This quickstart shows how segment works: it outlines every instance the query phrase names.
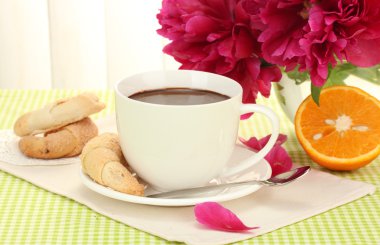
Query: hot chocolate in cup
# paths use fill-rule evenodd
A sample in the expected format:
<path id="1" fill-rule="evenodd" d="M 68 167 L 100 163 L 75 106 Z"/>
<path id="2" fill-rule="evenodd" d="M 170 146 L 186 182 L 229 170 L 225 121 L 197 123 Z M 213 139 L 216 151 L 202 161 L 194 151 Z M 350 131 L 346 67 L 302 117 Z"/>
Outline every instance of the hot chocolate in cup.
<path id="1" fill-rule="evenodd" d="M 157 190 L 165 191 L 202 186 L 218 176 L 224 176 L 235 175 L 248 169 L 261 160 L 270 150 L 276 142 L 279 132 L 279 121 L 275 113 L 267 107 L 255 104 L 242 104 L 242 88 L 239 83 L 229 78 L 219 75 L 205 72 L 185 70 L 157 71 L 140 73 L 126 78 L 118 82 L 115 86 L 117 127 L 120 139 L 121 148 L 128 163 L 137 175 Z M 252 112 L 262 113 L 269 118 L 272 125 L 272 135 L 266 146 L 260 152 L 252 153 L 252 157 L 232 168 L 227 168 L 227 163 L 235 147 L 237 138 L 240 115 Z"/>

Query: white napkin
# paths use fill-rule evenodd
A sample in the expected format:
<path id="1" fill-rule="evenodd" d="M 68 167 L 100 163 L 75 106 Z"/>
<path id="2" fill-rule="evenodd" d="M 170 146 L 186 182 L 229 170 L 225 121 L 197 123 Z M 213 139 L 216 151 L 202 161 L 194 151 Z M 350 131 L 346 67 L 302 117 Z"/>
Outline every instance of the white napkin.
<path id="1" fill-rule="evenodd" d="M 260 226 L 260 229 L 242 233 L 232 233 L 207 229 L 196 222 L 193 212 L 193 207 L 163 207 L 134 204 L 105 197 L 86 188 L 81 182 L 79 175 L 80 165 L 76 163 L 68 165 L 46 166 L 19 166 L 5 163 L 0 156 L 0 169 L 30 182 L 49 191 L 65 196 L 85 205 L 99 213 L 128 225 L 171 241 L 178 241 L 190 244 L 222 244 L 235 242 L 251 238 L 277 229 L 316 215 L 375 192 L 375 186 L 366 183 L 339 178 L 333 175 L 312 169 L 310 173 L 300 180 L 286 186 L 278 187 L 264 187 L 252 194 L 242 198 L 222 203 L 227 208 L 236 213 L 247 226 Z"/>
<path id="2" fill-rule="evenodd" d="M 20 138 L 14 134 L 12 130 L 0 130 L 0 161 L 15 165 L 31 166 L 42 165 L 46 165 L 50 166 L 55 165 L 61 165 L 79 163 L 80 161 L 78 157 L 65 158 L 57 159 L 37 159 L 29 158 L 22 154 L 18 147 L 18 143 Z"/>

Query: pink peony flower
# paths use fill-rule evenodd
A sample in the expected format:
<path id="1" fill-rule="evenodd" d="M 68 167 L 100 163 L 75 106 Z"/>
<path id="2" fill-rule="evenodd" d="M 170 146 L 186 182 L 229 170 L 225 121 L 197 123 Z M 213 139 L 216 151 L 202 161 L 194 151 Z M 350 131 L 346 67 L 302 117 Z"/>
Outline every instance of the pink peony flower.
<path id="1" fill-rule="evenodd" d="M 287 140 L 287 135 L 280 134 L 274 146 L 271 150 L 265 157 L 265 158 L 271 166 L 272 170 L 272 177 L 279 174 L 287 171 L 291 169 L 293 164 L 292 160 L 286 151 L 281 145 Z M 260 151 L 267 143 L 269 141 L 270 135 L 269 135 L 259 140 L 255 137 L 251 137 L 248 141 L 242 138 L 239 139 L 242 143 L 255 151 Z"/>
<path id="2" fill-rule="evenodd" d="M 309 18 L 308 25 L 304 27 L 305 34 L 300 43 L 306 54 L 301 63 L 301 70 L 305 70 L 310 72 L 312 82 L 317 86 L 322 86 L 325 82 L 329 73 L 329 68 L 333 68 L 337 63 L 337 59 L 341 61 L 345 60 L 357 66 L 364 67 L 372 66 L 380 62 L 380 51 L 378 48 L 380 44 L 380 22 L 379 18 L 380 12 L 380 2 L 373 0 L 339 0 L 335 1 L 316 1 L 309 11 Z"/>
<path id="3" fill-rule="evenodd" d="M 179 69 L 190 69 L 211 72 L 227 76 L 235 80 L 241 84 L 243 88 L 243 102 L 255 102 L 258 92 L 268 97 L 270 92 L 271 81 L 278 81 L 281 77 L 281 73 L 278 67 L 263 65 L 261 61 L 261 49 L 260 45 L 257 41 L 258 32 L 251 29 L 251 21 L 249 0 L 208 1 L 204 0 L 163 0 L 162 8 L 157 17 L 162 27 L 156 32 L 172 41 L 164 48 L 164 52 L 172 56 L 183 65 Z"/>
<path id="4" fill-rule="evenodd" d="M 259 228 L 260 227 L 248 227 L 232 212 L 221 205 L 215 202 L 205 202 L 196 205 L 194 209 L 195 216 L 198 222 L 210 228 L 218 230 L 233 232 L 239 232 L 246 231 Z"/>
<path id="5" fill-rule="evenodd" d="M 273 64 L 285 67 L 286 72 L 295 69 L 309 72 L 313 85 L 322 86 L 326 82 L 330 71 L 339 62 L 347 61 L 359 67 L 368 67 L 380 63 L 380 1 L 374 0 L 338 0 L 332 1 L 310 0 L 228 0 L 224 1 L 210 0 L 163 0 L 162 8 L 157 17 L 162 27 L 157 32 L 172 41 L 164 48 L 164 52 L 172 56 L 182 64 L 181 69 L 192 69 L 218 73 L 234 79 L 240 83 L 244 89 L 243 102 L 255 102 L 258 92 L 267 98 L 270 93 L 271 81 L 277 81 L 282 77 L 279 68 Z"/>
<path id="6" fill-rule="evenodd" d="M 335 1 L 322 1 L 313 7 L 318 14 L 318 17 L 322 17 L 324 22 L 323 25 L 316 23 L 320 27 L 325 26 L 332 29 L 338 40 L 345 40 L 346 43 L 341 42 L 340 46 L 344 47 L 343 54 L 348 62 L 360 67 L 367 67 L 375 65 L 380 62 L 380 51 L 379 47 L 380 43 L 380 1 L 374 0 L 337 0 Z"/>
<path id="7" fill-rule="evenodd" d="M 372 0 L 338 0 L 334 1 L 302 0 L 268 0 L 264 5 L 261 1 L 257 6 L 254 19 L 263 25 L 255 24 L 262 31 L 257 40 L 262 43 L 262 53 L 265 60 L 271 63 L 286 67 L 287 72 L 298 67 L 300 71 L 308 71 L 314 85 L 321 86 L 326 82 L 330 69 L 336 66 L 337 62 L 346 60 L 354 65 L 362 67 L 372 66 L 380 63 L 380 17 L 380 1 Z"/>
<path id="8" fill-rule="evenodd" d="M 263 57 L 268 62 L 286 67 L 287 70 L 292 70 L 297 66 L 299 57 L 305 55 L 305 51 L 301 47 L 299 41 L 303 36 L 304 32 L 303 29 L 307 22 L 307 18 L 305 18 L 306 10 L 304 4 L 304 0 L 268 0 L 265 5 L 260 9 L 259 13 L 260 19 L 265 26 L 262 30 L 262 32 L 258 38 L 258 41 L 263 43 L 262 46 Z"/>
<path id="9" fill-rule="evenodd" d="M 325 21 L 323 11 L 319 5 L 314 5 L 309 12 L 309 20 L 308 25 L 304 27 L 305 35 L 299 42 L 302 47 L 305 51 L 306 55 L 301 63 L 300 70 L 308 70 L 310 73 L 311 80 L 315 86 L 322 86 L 327 80 L 329 72 L 329 66 L 334 67 L 337 63 L 335 56 L 342 60 L 343 58 L 344 50 L 347 44 L 347 40 L 341 37 L 335 33 L 334 27 L 332 24 Z"/>

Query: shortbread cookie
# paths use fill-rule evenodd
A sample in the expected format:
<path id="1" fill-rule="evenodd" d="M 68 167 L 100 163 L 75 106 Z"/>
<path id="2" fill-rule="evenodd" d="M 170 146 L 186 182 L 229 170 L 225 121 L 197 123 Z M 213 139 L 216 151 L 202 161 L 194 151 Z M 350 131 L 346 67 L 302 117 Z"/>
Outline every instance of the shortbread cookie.
<path id="1" fill-rule="evenodd" d="M 19 142 L 19 147 L 22 153 L 28 157 L 44 159 L 50 159 L 68 157 L 76 156 L 80 154 L 84 146 L 87 142 L 98 134 L 97 126 L 93 123 L 91 119 L 87 117 L 77 122 L 68 125 L 61 128 L 44 134 L 43 137 L 30 135 L 22 137 Z"/>
<path id="2" fill-rule="evenodd" d="M 98 97 L 94 94 L 88 92 L 66 99 L 62 99 L 47 105 L 41 109 L 29 112 L 23 115 L 15 122 L 14 129 L 15 134 L 19 136 L 34 135 L 51 131 L 72 123 L 76 122 L 92 114 L 100 111 L 105 108 L 105 104 L 99 101 Z"/>
<path id="3" fill-rule="evenodd" d="M 135 176 L 133 176 L 127 167 L 128 167 L 127 163 L 122 153 L 119 143 L 119 139 L 117 135 L 112 133 L 104 133 L 90 140 L 85 146 L 80 156 L 83 170 L 95 181 L 100 184 L 111 188 L 117 191 L 133 195 L 144 196 L 144 185 L 140 184 Z"/>

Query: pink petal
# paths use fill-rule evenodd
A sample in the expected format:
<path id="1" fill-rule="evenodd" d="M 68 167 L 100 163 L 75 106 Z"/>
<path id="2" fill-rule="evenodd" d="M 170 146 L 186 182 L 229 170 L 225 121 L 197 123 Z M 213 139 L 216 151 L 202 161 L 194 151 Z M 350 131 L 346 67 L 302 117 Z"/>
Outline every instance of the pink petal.
<path id="1" fill-rule="evenodd" d="M 226 39 L 222 41 L 218 44 L 217 49 L 218 52 L 221 56 L 228 57 L 232 58 L 232 54 L 233 44 L 234 44 L 232 38 L 226 38 Z"/>
<path id="2" fill-rule="evenodd" d="M 298 40 L 291 40 L 288 45 L 288 47 L 283 55 L 285 59 L 290 59 L 296 56 L 303 56 L 304 54 L 304 52 L 299 45 Z M 294 61 L 293 63 L 295 63 Z"/>
<path id="3" fill-rule="evenodd" d="M 249 33 L 248 31 L 243 28 L 239 28 L 235 27 L 234 31 L 238 33 L 234 36 L 236 40 L 235 39 L 236 44 L 235 49 L 235 56 L 237 59 L 241 59 L 250 57 L 252 55 L 254 47 L 253 38 Z"/>
<path id="4" fill-rule="evenodd" d="M 283 134 L 279 134 L 279 135 L 275 144 L 276 145 L 281 145 L 287 140 L 287 136 Z M 267 143 L 268 142 L 271 135 L 268 135 L 259 140 L 260 144 L 262 147 L 263 148 Z"/>
<path id="5" fill-rule="evenodd" d="M 266 81 L 261 79 L 257 79 L 256 82 L 258 83 L 258 87 L 260 92 L 264 97 L 268 98 L 270 96 L 271 86 L 271 81 Z"/>
<path id="6" fill-rule="evenodd" d="M 271 151 L 267 154 L 265 158 L 271 166 L 272 170 L 272 177 L 281 173 L 288 171 L 292 168 L 293 165 L 292 160 L 284 148 L 283 148 L 279 145 L 274 146 Z"/>
<path id="7" fill-rule="evenodd" d="M 276 66 L 271 66 L 267 67 L 261 67 L 260 73 L 259 76 L 262 80 L 269 83 L 269 82 L 273 81 L 277 82 L 278 80 L 279 82 L 282 77 L 282 74 L 280 68 Z"/>
<path id="8" fill-rule="evenodd" d="M 252 137 L 248 140 L 244 140 L 246 139 L 240 137 L 239 139 L 243 144 L 256 151 L 258 151 L 263 148 L 263 147 L 257 139 L 256 137 Z"/>
<path id="9" fill-rule="evenodd" d="M 258 151 L 262 149 L 267 143 L 268 142 L 271 135 L 267 135 L 259 140 L 255 137 L 252 137 L 248 140 L 246 140 L 240 137 L 239 139 L 243 144 L 256 151 Z M 280 134 L 275 144 L 276 145 L 281 145 L 287 140 L 287 136 L 283 134 Z"/>
<path id="10" fill-rule="evenodd" d="M 223 59 L 225 60 L 219 59 L 219 61 L 213 66 L 215 67 L 214 69 L 217 74 L 225 74 L 233 70 L 235 63 L 233 59 L 225 58 L 227 59 Z"/>
<path id="11" fill-rule="evenodd" d="M 322 9 L 318 6 L 314 6 L 309 12 L 309 24 L 312 31 L 318 31 L 322 29 L 323 15 Z"/>
<path id="12" fill-rule="evenodd" d="M 187 21 L 185 28 L 186 32 L 191 33 L 195 35 L 206 35 L 206 37 L 208 33 L 212 32 L 216 29 L 218 25 L 215 21 L 208 17 L 204 16 L 194 16 Z"/>
<path id="13" fill-rule="evenodd" d="M 317 72 L 318 71 L 312 70 L 310 72 L 311 81 L 315 86 L 320 87 L 324 85 L 326 81 L 326 80 L 319 76 Z"/>
<path id="14" fill-rule="evenodd" d="M 285 172 L 291 169 L 293 164 L 292 160 L 284 148 L 280 147 L 287 139 L 287 135 L 280 134 L 274 146 L 271 150 L 265 157 L 265 158 L 270 165 L 272 169 L 272 176 Z M 268 142 L 271 135 L 267 135 L 259 140 L 255 137 L 251 137 L 248 141 L 240 137 L 239 140 L 245 145 L 257 152 L 263 148 Z"/>
<path id="15" fill-rule="evenodd" d="M 317 67 L 317 72 L 320 77 L 324 79 L 327 79 L 328 75 L 328 66 L 326 65 L 322 65 L 322 64 Z"/>
<path id="16" fill-rule="evenodd" d="M 260 227 L 248 227 L 242 223 L 242 222 L 234 213 L 215 202 L 205 202 L 196 205 L 194 209 L 195 216 L 198 222 L 212 229 L 227 231 L 233 232 L 237 232 L 246 231 L 259 228 Z"/>
<path id="17" fill-rule="evenodd" d="M 346 50 L 347 61 L 351 63 L 360 67 L 369 67 L 377 64 L 380 63 L 380 52 L 379 48 L 380 44 L 380 39 L 367 40 L 363 39 L 358 39 L 354 45 L 347 45 Z"/>
<path id="18" fill-rule="evenodd" d="M 211 33 L 207 35 L 207 40 L 208 42 L 212 42 L 222 37 L 224 35 L 221 33 Z"/>
<path id="19" fill-rule="evenodd" d="M 254 113 L 246 113 L 248 114 L 244 114 L 240 116 L 240 120 L 246 120 L 250 118 L 253 114 Z"/>
<path id="20" fill-rule="evenodd" d="M 247 59 L 246 64 L 247 71 L 249 74 L 252 81 L 250 82 L 255 83 L 260 73 L 261 63 L 261 61 L 257 58 L 250 58 L 252 59 Z M 244 84 L 242 85 L 243 89 L 248 90 L 248 87 L 244 86 Z"/>

